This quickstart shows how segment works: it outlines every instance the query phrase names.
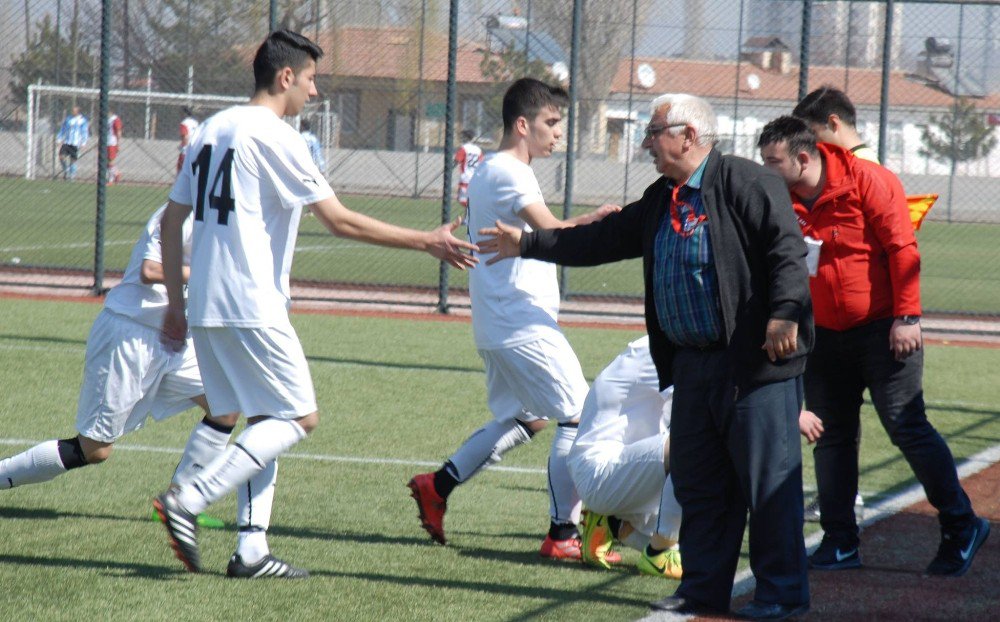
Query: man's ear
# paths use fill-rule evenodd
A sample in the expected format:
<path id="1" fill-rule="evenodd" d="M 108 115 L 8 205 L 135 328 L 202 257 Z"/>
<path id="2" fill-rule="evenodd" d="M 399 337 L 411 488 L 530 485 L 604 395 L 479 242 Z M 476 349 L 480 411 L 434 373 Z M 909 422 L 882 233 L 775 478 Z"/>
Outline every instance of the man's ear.
<path id="1" fill-rule="evenodd" d="M 843 122 L 838 115 L 834 114 L 829 114 L 827 120 L 827 125 L 831 131 L 835 134 L 839 132 L 839 128 L 842 126 Z"/>
<path id="2" fill-rule="evenodd" d="M 279 92 L 283 92 L 289 89 L 295 83 L 295 72 L 289 65 L 279 70 L 276 76 L 275 85 L 279 88 Z"/>
<path id="3" fill-rule="evenodd" d="M 802 150 L 796 154 L 795 158 L 800 167 L 801 168 L 805 168 L 810 165 L 813 160 L 812 155 L 806 151 Z"/>
<path id="4" fill-rule="evenodd" d="M 528 127 L 528 119 L 524 116 L 519 116 L 515 121 L 514 128 L 516 132 L 520 135 L 527 136 L 529 132 Z"/>

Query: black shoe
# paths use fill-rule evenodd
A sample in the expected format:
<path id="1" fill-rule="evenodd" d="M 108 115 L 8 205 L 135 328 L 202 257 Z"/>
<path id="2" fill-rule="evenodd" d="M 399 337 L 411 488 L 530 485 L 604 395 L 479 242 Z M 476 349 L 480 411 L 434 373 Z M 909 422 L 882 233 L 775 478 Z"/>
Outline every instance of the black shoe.
<path id="1" fill-rule="evenodd" d="M 809 604 L 797 605 L 786 605 L 774 603 L 764 603 L 753 599 L 751 602 L 735 612 L 735 614 L 738 618 L 751 620 L 782 620 L 807 613 L 810 608 Z"/>
<path id="2" fill-rule="evenodd" d="M 246 565 L 239 554 L 234 554 L 228 564 L 226 573 L 229 578 L 266 578 L 270 577 L 296 579 L 307 578 L 310 574 L 304 569 L 295 567 L 269 554 L 253 565 Z"/>
<path id="3" fill-rule="evenodd" d="M 931 575 L 959 577 L 966 573 L 970 567 L 978 550 L 988 537 L 990 532 L 990 523 L 985 519 L 976 517 L 971 528 L 959 535 L 942 531 L 942 539 L 935 557 L 926 569 L 926 573 Z"/>
<path id="4" fill-rule="evenodd" d="M 167 530 L 171 545 L 177 558 L 182 561 L 188 571 L 193 572 L 201 572 L 200 555 L 197 542 L 197 516 L 181 506 L 174 491 L 170 490 L 153 499 L 153 506 Z"/>
<path id="5" fill-rule="evenodd" d="M 663 611 L 684 615 L 717 615 L 726 612 L 709 606 L 684 596 L 675 594 L 650 603 L 650 608 L 654 610 Z"/>
<path id="6" fill-rule="evenodd" d="M 808 559 L 810 568 L 820 570 L 843 570 L 861 567 L 858 543 L 848 546 L 844 545 L 825 535 L 820 545 Z"/>
<path id="7" fill-rule="evenodd" d="M 804 507 L 804 518 L 805 522 L 812 522 L 816 523 L 820 522 L 821 516 L 818 497 Z"/>

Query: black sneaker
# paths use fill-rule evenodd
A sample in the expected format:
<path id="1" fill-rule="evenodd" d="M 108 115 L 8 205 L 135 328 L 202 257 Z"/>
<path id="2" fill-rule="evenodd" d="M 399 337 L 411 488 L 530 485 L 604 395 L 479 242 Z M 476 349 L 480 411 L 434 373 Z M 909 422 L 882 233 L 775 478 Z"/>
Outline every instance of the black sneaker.
<path id="1" fill-rule="evenodd" d="M 856 568 L 862 566 L 857 542 L 850 546 L 844 546 L 825 535 L 820 545 L 813 554 L 809 556 L 809 564 L 811 568 L 819 570 L 842 570 Z"/>
<path id="2" fill-rule="evenodd" d="M 955 534 L 942 531 L 942 538 L 936 555 L 925 571 L 928 575 L 960 577 L 968 571 L 978 550 L 988 537 L 991 529 L 989 521 L 976 516 L 972 527 L 963 534 Z"/>
<path id="3" fill-rule="evenodd" d="M 817 523 L 820 522 L 821 516 L 818 497 L 804 507 L 804 520 L 807 522 L 813 522 Z"/>
<path id="4" fill-rule="evenodd" d="M 310 574 L 304 569 L 295 567 L 269 554 L 253 565 L 246 565 L 239 554 L 234 554 L 228 564 L 226 573 L 229 578 L 266 578 L 270 577 L 296 579 L 307 578 Z"/>
<path id="5" fill-rule="evenodd" d="M 167 530 L 171 545 L 177 558 L 182 561 L 188 571 L 193 572 L 199 572 L 201 568 L 199 551 L 197 541 L 197 516 L 181 506 L 174 491 L 169 490 L 153 500 L 153 506 Z"/>

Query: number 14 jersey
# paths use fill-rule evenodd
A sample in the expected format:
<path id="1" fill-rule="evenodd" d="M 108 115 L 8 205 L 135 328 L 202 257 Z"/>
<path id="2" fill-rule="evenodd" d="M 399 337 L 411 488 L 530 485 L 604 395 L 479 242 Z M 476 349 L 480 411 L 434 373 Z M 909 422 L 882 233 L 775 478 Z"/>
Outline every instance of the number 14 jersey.
<path id="1" fill-rule="evenodd" d="M 185 152 L 184 165 L 169 196 L 174 202 L 193 206 L 194 224 L 188 299 L 188 319 L 190 326 L 213 327 L 263 327 L 287 325 L 290 300 L 289 277 L 302 207 L 333 196 L 333 190 L 315 165 L 302 136 L 267 107 L 246 104 L 221 111 L 201 125 Z"/>

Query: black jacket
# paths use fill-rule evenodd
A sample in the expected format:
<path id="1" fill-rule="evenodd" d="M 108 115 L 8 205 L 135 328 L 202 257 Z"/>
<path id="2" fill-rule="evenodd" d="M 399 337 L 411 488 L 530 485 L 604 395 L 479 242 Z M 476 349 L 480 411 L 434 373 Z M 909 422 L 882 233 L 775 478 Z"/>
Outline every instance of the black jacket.
<path id="1" fill-rule="evenodd" d="M 737 156 L 722 155 L 713 148 L 704 171 L 701 189 L 717 276 L 725 344 L 732 366 L 732 378 L 739 392 L 761 384 L 789 379 L 801 375 L 813 343 L 814 331 L 806 261 L 806 247 L 783 179 L 760 165 Z M 573 266 L 590 266 L 643 256 L 645 292 L 645 315 L 652 357 L 659 373 L 661 389 L 672 384 L 672 363 L 675 350 L 660 327 L 653 299 L 653 250 L 655 237 L 664 216 L 669 217 L 669 202 L 673 183 L 663 176 L 647 188 L 642 198 L 600 221 L 585 226 L 525 233 L 521 240 L 521 256 Z M 799 322 L 797 354 L 771 364 L 763 347 L 769 317 Z"/>

